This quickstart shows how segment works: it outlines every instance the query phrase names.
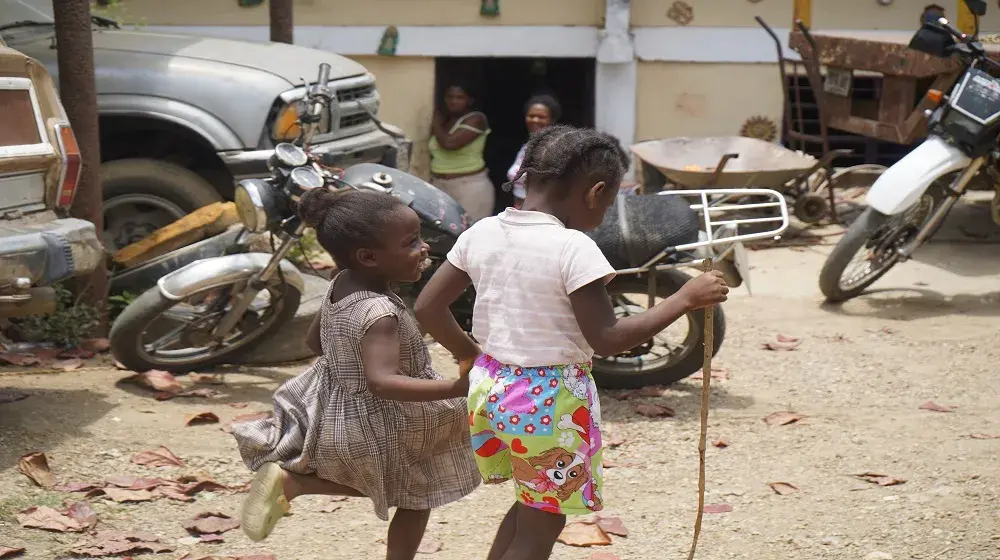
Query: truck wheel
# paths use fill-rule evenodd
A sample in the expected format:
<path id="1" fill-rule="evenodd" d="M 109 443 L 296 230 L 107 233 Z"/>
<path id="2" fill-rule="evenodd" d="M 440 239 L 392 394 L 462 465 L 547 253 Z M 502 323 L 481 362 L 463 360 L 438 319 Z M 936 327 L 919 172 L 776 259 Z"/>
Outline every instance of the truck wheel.
<path id="1" fill-rule="evenodd" d="M 104 227 L 102 238 L 109 251 L 114 251 L 144 238 L 154 231 L 176 220 L 201 207 L 223 199 L 210 183 L 194 172 L 175 164 L 159 160 L 137 158 L 111 161 L 102 164 L 102 179 Z"/>

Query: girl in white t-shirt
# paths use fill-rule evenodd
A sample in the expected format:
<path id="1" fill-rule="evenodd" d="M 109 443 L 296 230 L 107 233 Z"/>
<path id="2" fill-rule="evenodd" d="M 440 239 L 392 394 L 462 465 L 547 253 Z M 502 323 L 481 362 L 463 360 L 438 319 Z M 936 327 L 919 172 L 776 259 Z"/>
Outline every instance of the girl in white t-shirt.
<path id="1" fill-rule="evenodd" d="M 595 243 L 582 232 L 597 228 L 615 198 L 628 163 L 627 155 L 613 136 L 590 129 L 550 126 L 530 137 L 518 176 L 527 177 L 527 197 L 521 210 L 509 208 L 499 215 L 479 221 L 462 236 L 416 302 L 416 315 L 423 327 L 460 360 L 462 373 L 470 375 L 469 420 L 473 446 L 481 475 L 487 484 L 515 480 L 517 500 L 500 524 L 488 560 L 547 560 L 569 514 L 587 514 L 602 509 L 600 403 L 590 371 L 593 354 L 616 355 L 648 340 L 689 311 L 725 301 L 728 290 L 719 272 L 707 273 L 685 284 L 677 293 L 642 314 L 616 318 L 605 286 L 616 273 Z M 472 339 L 462 331 L 448 308 L 472 282 L 476 292 Z"/>

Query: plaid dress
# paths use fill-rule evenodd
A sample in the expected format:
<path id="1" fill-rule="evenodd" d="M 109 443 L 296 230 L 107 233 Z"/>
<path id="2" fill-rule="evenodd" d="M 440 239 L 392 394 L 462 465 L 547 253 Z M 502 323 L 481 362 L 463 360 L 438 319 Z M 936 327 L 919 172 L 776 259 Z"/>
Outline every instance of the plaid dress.
<path id="1" fill-rule="evenodd" d="M 422 403 L 400 402 L 377 398 L 369 392 L 363 371 L 361 339 L 377 320 L 391 315 L 399 321 L 400 356 L 399 373 L 413 378 L 440 379 L 431 367 L 430 357 L 418 328 L 398 296 L 359 291 L 332 303 L 333 281 L 321 311 L 322 357 L 303 373 L 283 384 L 274 395 L 274 417 L 233 425 L 233 433 L 244 461 L 254 471 L 266 462 L 280 462 L 287 471 L 314 475 L 356 489 L 372 499 L 377 517 L 386 521 L 390 507 L 420 510 L 438 507 L 462 498 L 474 490 L 480 479 L 471 447 L 465 398 Z"/>

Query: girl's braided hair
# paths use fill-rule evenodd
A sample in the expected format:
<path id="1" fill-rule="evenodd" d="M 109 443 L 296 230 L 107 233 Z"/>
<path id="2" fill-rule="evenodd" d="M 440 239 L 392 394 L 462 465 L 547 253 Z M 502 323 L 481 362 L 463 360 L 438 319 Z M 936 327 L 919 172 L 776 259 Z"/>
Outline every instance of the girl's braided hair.
<path id="1" fill-rule="evenodd" d="M 379 233 L 396 217 L 397 212 L 405 206 L 399 199 L 391 195 L 370 190 L 358 190 L 350 188 L 335 190 L 318 188 L 307 191 L 298 202 L 298 214 L 305 224 L 315 230 L 318 242 L 334 259 L 338 265 L 343 266 L 351 263 L 350 254 L 358 248 L 376 246 L 379 242 Z"/>
<path id="2" fill-rule="evenodd" d="M 562 197 L 568 194 L 569 185 L 579 178 L 584 177 L 595 182 L 602 181 L 611 186 L 618 186 L 629 165 L 628 155 L 614 136 L 605 132 L 562 125 L 553 125 L 533 134 L 527 144 L 521 166 L 515 178 L 503 185 L 508 192 L 520 177 L 525 176 L 528 188 L 546 183 L 556 183 L 560 190 L 557 194 Z"/>

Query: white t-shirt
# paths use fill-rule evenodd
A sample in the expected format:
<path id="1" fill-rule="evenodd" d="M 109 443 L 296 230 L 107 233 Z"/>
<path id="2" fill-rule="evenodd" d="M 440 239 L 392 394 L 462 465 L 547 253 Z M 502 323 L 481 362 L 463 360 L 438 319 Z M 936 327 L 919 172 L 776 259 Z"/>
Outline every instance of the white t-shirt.
<path id="1" fill-rule="evenodd" d="M 589 362 L 594 351 L 584 338 L 573 312 L 568 294 L 597 280 L 608 282 L 614 277 L 614 270 L 593 240 L 579 231 L 568 229 L 556 217 L 543 213 L 509 208 L 499 215 L 481 220 L 460 236 L 447 258 L 451 264 L 468 274 L 476 291 L 473 321 L 473 334 L 486 353 L 503 363 L 531 367 Z"/>

